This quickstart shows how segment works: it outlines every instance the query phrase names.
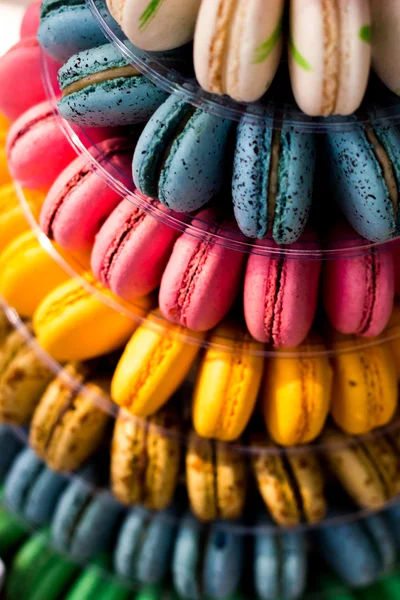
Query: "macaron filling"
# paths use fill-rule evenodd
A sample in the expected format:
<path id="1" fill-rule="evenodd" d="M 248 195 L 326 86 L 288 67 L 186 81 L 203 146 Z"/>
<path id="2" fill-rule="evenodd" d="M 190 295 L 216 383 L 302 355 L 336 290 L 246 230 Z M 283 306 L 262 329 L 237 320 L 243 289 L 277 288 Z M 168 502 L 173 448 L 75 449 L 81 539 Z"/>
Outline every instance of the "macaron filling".
<path id="1" fill-rule="evenodd" d="M 370 328 L 374 314 L 375 307 L 377 302 L 377 284 L 379 264 L 378 266 L 379 259 L 377 259 L 376 253 L 373 248 L 370 253 L 364 257 L 366 284 L 366 289 L 364 299 L 364 304 L 361 322 L 358 329 L 355 333 L 361 335 L 367 333 Z"/>
<path id="2" fill-rule="evenodd" d="M 287 270 L 286 265 L 286 260 L 283 254 L 279 259 L 275 259 L 271 261 L 270 277 L 268 282 L 266 298 L 264 310 L 264 331 L 267 343 L 272 341 L 278 346 L 282 341 L 280 336 L 281 326 L 281 322 L 283 307 L 283 296 L 285 288 L 286 274 Z"/>
<path id="3" fill-rule="evenodd" d="M 397 220 L 399 201 L 398 183 L 395 171 L 389 155 L 384 146 L 379 139 L 378 135 L 371 129 L 365 129 L 365 135 L 370 146 L 381 168 L 391 202 L 392 202 L 395 220 Z"/>
<path id="4" fill-rule="evenodd" d="M 267 231 L 272 231 L 274 226 L 276 206 L 276 202 L 279 188 L 279 167 L 280 161 L 281 139 L 281 131 L 277 130 L 273 132 L 272 142 L 268 185 L 267 208 Z"/>
<path id="5" fill-rule="evenodd" d="M 236 0 L 219 0 L 219 7 L 216 20 L 214 37 L 211 42 L 210 48 L 209 71 L 209 81 L 210 91 L 219 94 L 224 94 L 223 78 L 226 55 L 226 48 L 229 41 L 230 25 L 236 6 Z"/>
<path id="6" fill-rule="evenodd" d="M 340 83 L 340 59 L 342 58 L 339 44 L 340 42 L 340 11 L 337 0 L 322 0 L 322 12 L 324 36 L 324 73 L 321 112 L 322 116 L 328 116 L 335 113 Z"/>
<path id="7" fill-rule="evenodd" d="M 61 96 L 66 97 L 70 95 L 81 91 L 93 85 L 99 84 L 108 81 L 113 81 L 119 79 L 125 79 L 141 75 L 139 71 L 132 65 L 128 65 L 121 67 L 117 67 L 91 74 L 70 84 L 63 88 Z"/>

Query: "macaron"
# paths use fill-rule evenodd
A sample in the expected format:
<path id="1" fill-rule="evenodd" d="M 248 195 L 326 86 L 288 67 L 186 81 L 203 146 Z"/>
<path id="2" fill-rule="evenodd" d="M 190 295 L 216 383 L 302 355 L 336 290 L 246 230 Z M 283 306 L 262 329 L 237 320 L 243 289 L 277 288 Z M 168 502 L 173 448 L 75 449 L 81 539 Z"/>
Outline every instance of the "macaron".
<path id="1" fill-rule="evenodd" d="M 225 247 L 222 240 L 217 244 L 208 237 L 210 233 L 223 237 L 232 225 L 218 217 L 213 209 L 205 209 L 197 214 L 187 229 L 176 242 L 162 277 L 159 295 L 159 304 L 162 314 L 170 321 L 196 331 L 207 331 L 216 326 L 227 314 L 239 292 L 246 257 L 245 253 Z M 194 236 L 193 227 L 197 230 Z M 236 233 L 233 227 L 232 236 Z"/>
<path id="2" fill-rule="evenodd" d="M 349 248 L 343 254 L 343 258 L 338 256 L 324 264 L 323 281 L 324 307 L 331 323 L 339 332 L 346 334 L 354 334 L 366 337 L 372 337 L 381 334 L 388 322 L 393 308 L 395 288 L 394 273 L 394 265 L 392 253 L 382 248 L 360 248 L 364 240 L 354 232 L 350 226 L 343 224 L 333 229 L 330 247 L 333 249 L 339 245 L 340 249 Z"/>
<path id="3" fill-rule="evenodd" d="M 223 523 L 217 521 L 208 528 L 194 518 L 191 513 L 187 512 L 180 522 L 176 537 L 172 558 L 172 575 L 175 588 L 181 600 L 199 600 L 205 597 L 212 599 L 231 597 L 238 589 L 244 569 L 245 555 L 245 549 L 244 536 Z"/>
<path id="4" fill-rule="evenodd" d="M 240 122 L 237 131 L 232 183 L 232 199 L 236 220 L 242 232 L 249 237 L 263 239 L 270 233 L 277 244 L 291 244 L 299 238 L 307 223 L 312 202 L 316 154 L 316 144 L 314 135 L 283 129 L 284 120 L 276 118 L 275 122 L 276 130 L 264 125 L 256 125 L 246 120 Z M 279 6 L 279 1 L 273 6 Z"/>
<path id="5" fill-rule="evenodd" d="M 177 0 L 157 0 L 152 2 L 148 0 L 106 0 L 111 14 L 121 26 L 128 39 L 141 49 L 149 51 L 163 51 L 177 48 L 189 42 L 193 39 L 196 20 L 201 0 L 189 0 L 183 4 Z"/>
<path id="6" fill-rule="evenodd" d="M 124 199 L 114 210 L 97 234 L 92 253 L 92 271 L 99 281 L 118 296 L 128 301 L 147 294 L 159 286 L 166 265 L 171 254 L 174 243 L 180 234 L 178 230 L 162 222 L 156 218 L 158 214 L 166 216 L 166 209 L 155 200 L 149 200 L 149 205 L 155 214 L 146 212 L 135 206 L 129 199 Z"/>
<path id="7" fill-rule="evenodd" d="M 194 60 L 196 75 L 201 86 L 207 91 L 221 95 L 225 94 L 241 102 L 254 102 L 264 95 L 273 80 L 280 61 L 283 45 L 282 29 L 285 0 L 276 0 L 266 11 L 262 0 L 256 0 L 250 4 L 244 0 L 232 5 L 225 0 L 202 0 L 196 26 L 194 50 Z"/>
<path id="8" fill-rule="evenodd" d="M 318 528 L 312 536 L 317 545 L 317 550 L 329 566 L 340 578 L 347 585 L 353 587 L 362 587 L 373 583 L 394 567 L 396 559 L 396 547 L 390 530 L 388 526 L 380 515 L 375 515 L 352 523 Z M 340 510 L 331 509 L 331 516 L 340 518 L 342 514 Z"/>
<path id="9" fill-rule="evenodd" d="M 115 578 L 111 578 L 109 572 L 111 569 L 110 560 L 108 555 L 102 555 L 85 567 L 85 568 L 69 590 L 67 590 L 64 596 L 65 600 L 92 600 L 96 598 L 103 600 L 129 600 L 131 597 L 131 590 L 124 586 Z"/>
<path id="10" fill-rule="evenodd" d="M 365 347 L 359 338 L 338 335 L 334 339 L 331 347 L 334 353 L 332 364 L 334 371 L 331 408 L 331 414 L 337 425 L 349 434 L 360 435 L 368 433 L 389 423 L 394 416 L 398 403 L 397 374 L 394 359 L 389 346 L 382 342 Z"/>
<path id="11" fill-rule="evenodd" d="M 358 440 L 347 435 L 335 428 L 329 426 L 324 432 L 320 439 L 324 446 L 324 456 L 331 470 L 352 499 L 360 507 L 370 509 L 380 509 L 391 499 L 399 493 L 400 481 L 400 459 L 394 445 L 382 435 L 375 436 L 369 440 Z"/>
<path id="12" fill-rule="evenodd" d="M 181 425 L 178 413 L 171 407 L 167 407 L 146 420 L 136 418 L 122 409 L 115 423 L 111 453 L 111 482 L 114 495 L 124 504 L 129 505 L 140 504 L 151 510 L 159 510 L 166 509 L 172 502 L 178 482 L 181 454 L 181 441 L 179 437 Z"/>
<path id="13" fill-rule="evenodd" d="M 116 543 L 113 557 L 114 569 L 119 577 L 132 580 L 141 584 L 151 584 L 160 583 L 167 574 L 170 563 L 170 558 L 174 543 L 177 515 L 177 510 L 174 506 L 168 510 L 152 514 L 142 507 L 135 507 L 128 512 L 121 526 Z"/>
<path id="14" fill-rule="evenodd" d="M 22 233 L 29 230 L 29 226 L 23 210 L 19 203 L 15 188 L 12 184 L 7 184 L 0 187 L 0 254 L 7 245 Z M 45 198 L 44 192 L 23 189 L 23 191 L 26 202 L 32 217 L 37 221 L 39 216 L 41 207 Z"/>
<path id="15" fill-rule="evenodd" d="M 288 600 L 296 600 L 304 595 L 306 590 L 308 570 L 308 554 L 307 541 L 304 534 L 290 531 L 284 531 L 280 533 L 269 533 L 266 528 L 275 526 L 267 514 L 262 514 L 257 517 L 255 524 L 257 530 L 254 536 L 254 549 L 253 568 L 254 586 L 259 600 L 274 600 L 278 598 L 284 598 Z"/>
<path id="16" fill-rule="evenodd" d="M 301 522 L 318 523 L 324 519 L 327 508 L 324 489 L 324 478 L 322 467 L 316 454 L 307 449 L 297 452 L 289 451 L 285 453 L 271 442 L 264 434 L 253 433 L 250 441 L 252 449 L 251 461 L 253 473 L 260 493 L 273 520 L 280 526 L 291 527 L 298 526 Z"/>
<path id="17" fill-rule="evenodd" d="M 7 338 L 0 352 L 0 422 L 16 425 L 25 425 L 29 422 L 42 394 L 53 377 L 53 372 L 36 350 L 31 348 L 21 333 L 15 329 Z"/>
<path id="18" fill-rule="evenodd" d="M 215 329 L 208 339 L 209 344 L 202 357 L 195 385 L 192 411 L 194 428 L 201 437 L 217 439 L 221 441 L 233 441 L 240 437 L 248 423 L 254 408 L 261 385 L 264 363 L 262 352 L 262 346 L 256 342 L 238 326 L 225 322 Z"/>
<path id="19" fill-rule="evenodd" d="M 38 343 L 56 360 L 61 362 L 87 360 L 109 353 L 123 346 L 128 340 L 138 325 L 137 321 L 144 317 L 150 307 L 150 302 L 148 298 L 137 300 L 135 306 L 129 307 L 129 317 L 110 307 L 106 302 L 117 302 L 111 293 L 95 281 L 93 275 L 87 273 L 84 278 L 91 289 L 83 288 L 79 280 L 69 280 L 56 288 L 41 302 L 34 315 L 33 324 Z M 92 294 L 93 288 L 102 295 L 101 301 Z"/>
<path id="20" fill-rule="evenodd" d="M 398 95 L 400 94 L 400 72 L 399 67 L 395 58 L 398 54 L 400 50 L 399 40 L 400 32 L 400 11 L 398 3 L 394 0 L 388 0 L 383 3 L 378 0 L 370 0 L 373 24 L 372 37 L 372 57 L 374 70 L 389 89 Z"/>
<path id="21" fill-rule="evenodd" d="M 41 50 L 36 36 L 30 36 L 21 40 L 0 58 L 0 111 L 11 121 L 15 120 L 23 113 L 34 105 L 46 100 L 46 93 L 42 83 L 41 64 Z M 51 86 L 57 91 L 57 74 L 60 65 L 52 59 L 48 57 L 47 64 Z M 13 85 L 9 86 L 12 80 Z"/>
<path id="22" fill-rule="evenodd" d="M 44 101 L 25 112 L 15 121 L 10 129 L 7 139 L 7 154 L 9 170 L 13 179 L 29 189 L 46 189 L 50 187 L 61 173 L 76 157 L 76 151 L 60 125 L 59 118 L 50 101 Z M 99 142 L 111 136 L 107 128 L 86 129 L 84 136 L 78 127 L 72 125 L 73 131 L 80 139 L 83 145 L 87 147 Z M 57 155 L 57 160 L 53 159 Z"/>
<path id="23" fill-rule="evenodd" d="M 178 212 L 191 212 L 199 209 L 215 197 L 220 191 L 226 178 L 229 135 L 232 125 L 231 121 L 193 107 L 183 101 L 180 96 L 172 94 L 159 108 L 145 126 L 135 150 L 133 161 L 133 179 L 138 190 L 146 196 L 157 198 L 166 206 Z"/>
<path id="24" fill-rule="evenodd" d="M 242 448 L 220 442 L 200 438 L 192 431 L 188 439 L 186 454 L 186 479 L 187 489 L 190 505 L 194 515 L 202 521 L 212 521 L 216 519 L 234 519 L 239 517 L 243 514 L 247 493 L 247 466 Z"/>
<path id="25" fill-rule="evenodd" d="M 111 44 L 105 44 L 96 48 L 90 48 L 72 56 L 61 68 L 58 75 L 59 84 L 62 91 L 62 97 L 58 103 L 60 113 L 67 120 L 82 126 L 97 127 L 128 125 L 147 121 L 166 98 L 167 94 L 152 83 L 144 76 L 119 53 L 118 49 Z"/>
<path id="26" fill-rule="evenodd" d="M 75 364 L 67 365 L 47 388 L 35 410 L 31 424 L 29 440 L 31 446 L 35 451 L 47 464 L 52 469 L 63 472 L 76 470 L 97 450 L 103 441 L 109 421 L 109 414 L 107 410 L 107 389 L 109 389 L 109 380 L 104 372 L 96 371 L 95 365 Z"/>
<path id="27" fill-rule="evenodd" d="M 22 523 L 20 518 L 3 507 L 0 510 L 0 549 L 3 562 L 4 561 L 14 558 L 15 554 L 26 539 L 28 535 L 28 528 L 26 524 Z M 4 583 L 5 570 L 4 568 L 1 586 Z"/>
<path id="28" fill-rule="evenodd" d="M 22 448 L 22 443 L 11 426 L 4 424 L 0 424 L 0 479 L 2 482 L 15 458 Z"/>
<path id="29" fill-rule="evenodd" d="M 170 324 L 163 319 L 157 310 L 148 315 L 147 319 L 136 331 L 127 345 L 116 369 L 112 382 L 111 392 L 112 398 L 119 406 L 125 408 L 134 415 L 138 417 L 147 417 L 155 413 L 169 400 L 186 378 L 200 350 L 200 344 L 204 338 L 203 334 L 192 332 L 180 326 Z"/>
<path id="30" fill-rule="evenodd" d="M 11 176 L 8 167 L 6 151 L 4 143 L 0 143 L 0 186 L 2 186 L 11 183 Z"/>
<path id="31" fill-rule="evenodd" d="M 387 344 L 391 351 L 393 357 L 398 379 L 400 379 L 400 304 L 397 299 L 394 304 L 392 313 L 385 331 L 383 335 L 384 339 L 387 339 Z"/>
<path id="32" fill-rule="evenodd" d="M 320 339 L 314 336 L 298 348 L 298 355 L 293 357 L 283 350 L 277 350 L 266 363 L 264 379 L 261 394 L 261 406 L 268 433 L 275 442 L 284 446 L 289 446 L 309 443 L 318 437 L 328 416 L 333 398 L 333 388 L 334 374 L 328 358 L 324 353 L 325 347 Z M 315 355 L 311 356 L 313 349 L 317 351 Z"/>
<path id="33" fill-rule="evenodd" d="M 121 200 L 119 192 L 108 185 L 103 175 L 100 177 L 93 165 L 100 162 L 103 172 L 132 188 L 130 177 L 131 162 L 134 142 L 124 138 L 114 138 L 98 144 L 90 149 L 90 157 L 83 155 L 76 158 L 60 175 L 54 182 L 48 193 L 41 212 L 40 221 L 41 229 L 49 238 L 58 242 L 64 248 L 71 251 L 91 250 L 97 233 L 105 221 Z M 79 219 L 79 227 L 75 226 Z"/>
<path id="34" fill-rule="evenodd" d="M 349 115 L 357 110 L 363 99 L 367 86 L 371 61 L 371 14 L 368 0 L 351 0 L 345 3 L 331 0 L 326 4 L 320 1 L 294 0 L 290 5 L 289 65 L 292 88 L 296 100 L 301 110 L 310 116 Z"/>
<path id="35" fill-rule="evenodd" d="M 110 546 L 113 534 L 122 514 L 122 507 L 116 502 L 108 491 L 101 491 L 95 494 L 93 489 L 97 479 L 90 470 L 85 479 L 77 478 L 71 481 L 59 499 L 51 525 L 51 538 L 55 548 L 59 551 L 68 553 L 74 559 L 80 561 L 87 561 Z"/>
<path id="36" fill-rule="evenodd" d="M 52 517 L 56 503 L 66 484 L 66 478 L 46 468 L 44 464 L 30 448 L 24 448 L 19 454 L 13 463 L 6 478 L 4 486 L 4 500 L 7 506 L 13 510 L 34 527 L 42 527 L 48 524 Z"/>
<path id="37" fill-rule="evenodd" d="M 23 38 L 37 35 L 38 30 L 40 21 L 40 12 L 41 0 L 33 0 L 28 6 L 25 11 L 21 22 L 20 31 L 20 38 Z"/>
<path id="38" fill-rule="evenodd" d="M 105 44 L 107 40 L 100 26 L 91 13 L 89 5 L 83 0 L 75 0 L 71 3 L 67 0 L 43 0 L 40 7 L 40 26 L 38 32 L 38 39 L 43 49 L 56 60 L 62 63 L 78 52 Z M 98 3 L 98 9 L 107 26 L 119 37 L 123 34 L 118 25 L 110 15 L 103 3 Z"/>
<path id="39" fill-rule="evenodd" d="M 0 292 L 7 303 L 15 309 L 21 317 L 31 318 L 39 304 L 53 289 L 67 280 L 68 276 L 47 251 L 41 245 L 33 231 L 28 231 L 15 238 L 0 254 Z"/>
<path id="40" fill-rule="evenodd" d="M 261 342 L 271 343 L 278 348 L 294 348 L 303 342 L 311 329 L 317 309 L 321 268 L 321 262 L 318 257 L 318 246 L 312 233 L 304 234 L 304 238 L 291 246 L 289 250 L 282 249 L 273 241 L 257 242 L 253 247 L 247 263 L 244 282 L 244 313 L 247 326 L 253 337 Z M 302 251 L 312 253 L 309 257 Z"/>
<path id="41" fill-rule="evenodd" d="M 348 221 L 358 234 L 370 241 L 377 242 L 387 241 L 398 233 L 399 226 L 397 206 L 400 177 L 400 161 L 399 157 L 400 139 L 400 127 L 365 127 L 359 126 L 350 131 L 329 133 L 325 138 L 325 150 L 329 167 L 330 179 L 329 184 L 332 189 L 332 193 Z"/>

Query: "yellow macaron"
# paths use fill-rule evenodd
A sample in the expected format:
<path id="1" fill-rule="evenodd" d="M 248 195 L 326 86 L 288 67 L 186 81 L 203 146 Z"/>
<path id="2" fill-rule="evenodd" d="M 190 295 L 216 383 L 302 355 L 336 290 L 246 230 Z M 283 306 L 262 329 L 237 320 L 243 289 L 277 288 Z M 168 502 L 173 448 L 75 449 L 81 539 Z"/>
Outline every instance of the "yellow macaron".
<path id="1" fill-rule="evenodd" d="M 276 355 L 266 361 L 265 376 L 262 388 L 262 408 L 268 433 L 275 442 L 284 446 L 288 446 L 309 443 L 319 435 L 324 425 L 329 412 L 331 402 L 333 373 L 327 356 L 323 354 L 323 344 L 314 336 L 300 346 L 296 351 L 297 356 L 293 357 L 286 350 L 276 350 Z M 312 351 L 317 347 L 317 341 L 320 354 L 312 355 Z"/>
<path id="2" fill-rule="evenodd" d="M 200 349 L 204 334 L 190 331 L 183 327 L 166 322 L 158 310 L 149 314 L 147 319 L 136 331 L 127 345 L 118 365 L 112 383 L 111 392 L 113 400 L 120 406 L 125 408 L 135 415 L 141 417 L 146 417 L 153 414 L 167 402 L 183 382 L 190 370 Z"/>
<path id="3" fill-rule="evenodd" d="M 195 430 L 201 437 L 217 439 L 223 441 L 232 441 L 240 437 L 251 417 L 258 395 L 262 379 L 264 360 L 262 354 L 263 346 L 254 340 L 241 328 L 225 323 L 216 328 L 209 338 L 210 346 L 205 352 L 200 367 L 195 386 L 193 405 L 193 422 Z"/>
<path id="4" fill-rule="evenodd" d="M 5 146 L 2 146 L 0 142 L 0 186 L 4 185 L 5 184 L 11 183 L 12 180 L 9 172 L 7 160 L 7 156 Z"/>
<path id="5" fill-rule="evenodd" d="M 0 114 L 0 143 L 1 145 L 5 145 L 5 143 L 10 125 L 10 123 L 8 119 L 1 113 Z"/>
<path id="6" fill-rule="evenodd" d="M 347 433 L 357 435 L 365 434 L 390 422 L 397 408 L 398 395 L 396 367 L 392 352 L 386 343 L 381 343 L 371 346 L 365 346 L 365 342 L 351 336 L 336 335 L 332 347 L 336 352 L 332 360 L 334 374 L 331 413 L 337 425 Z"/>
<path id="7" fill-rule="evenodd" d="M 392 314 L 386 329 L 383 335 L 383 339 L 388 339 L 388 345 L 392 352 L 396 369 L 398 379 L 400 380 L 400 302 L 396 301 L 393 308 Z"/>
<path id="8" fill-rule="evenodd" d="M 16 237 L 22 233 L 30 229 L 28 222 L 20 205 L 13 184 L 7 184 L 0 187 L 0 252 Z M 40 209 L 45 198 L 44 192 L 25 190 L 25 196 L 31 213 L 36 220 L 39 217 Z"/>
<path id="9" fill-rule="evenodd" d="M 31 318 L 40 302 L 57 286 L 68 279 L 68 275 L 64 271 L 42 247 L 33 232 L 29 231 L 19 235 L 6 247 L 0 255 L 0 293 L 9 305 L 16 309 L 20 316 L 26 318 Z"/>
<path id="10" fill-rule="evenodd" d="M 129 305 L 129 317 L 111 307 L 105 302 L 112 301 L 123 308 L 123 303 L 96 281 L 92 274 L 86 273 L 85 278 L 91 288 L 84 288 L 79 280 L 69 280 L 54 289 L 41 303 L 34 314 L 33 321 L 34 330 L 39 343 L 48 353 L 61 362 L 85 360 L 103 355 L 122 347 L 129 339 L 137 327 L 139 320 L 145 316 L 150 308 L 151 302 L 149 298 L 138 299 L 134 307 Z M 93 295 L 93 289 L 97 290 L 101 296 L 101 300 Z"/>

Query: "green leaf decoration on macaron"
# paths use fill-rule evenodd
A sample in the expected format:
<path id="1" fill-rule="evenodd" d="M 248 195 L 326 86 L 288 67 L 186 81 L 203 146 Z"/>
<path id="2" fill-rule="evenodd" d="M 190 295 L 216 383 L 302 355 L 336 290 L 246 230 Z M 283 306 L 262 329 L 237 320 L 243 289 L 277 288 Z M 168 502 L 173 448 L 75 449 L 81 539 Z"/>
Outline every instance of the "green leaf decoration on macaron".
<path id="1" fill-rule="evenodd" d="M 289 38 L 289 45 L 293 58 L 299 67 L 308 72 L 312 72 L 312 67 L 308 61 L 303 57 L 296 47 L 294 43 L 294 41 L 292 35 L 290 35 Z"/>
<path id="2" fill-rule="evenodd" d="M 139 24 L 139 29 L 144 29 L 155 16 L 161 5 L 164 0 L 151 0 L 149 4 L 145 10 L 140 17 Z"/>
<path id="3" fill-rule="evenodd" d="M 264 42 L 255 49 L 254 54 L 253 64 L 259 64 L 265 61 L 269 56 L 278 43 L 282 35 L 282 31 L 283 19 L 281 19 L 278 24 L 276 28 L 272 34 L 269 39 Z"/>
<path id="4" fill-rule="evenodd" d="M 359 34 L 360 39 L 365 42 L 371 44 L 372 42 L 372 30 L 370 25 L 366 25 L 362 27 L 361 28 Z"/>

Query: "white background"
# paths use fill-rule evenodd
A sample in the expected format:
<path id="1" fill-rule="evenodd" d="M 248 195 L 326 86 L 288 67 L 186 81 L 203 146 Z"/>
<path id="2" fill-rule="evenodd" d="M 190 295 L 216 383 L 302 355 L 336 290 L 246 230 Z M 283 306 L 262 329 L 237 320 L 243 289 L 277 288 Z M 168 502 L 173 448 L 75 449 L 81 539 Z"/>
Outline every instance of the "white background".
<path id="1" fill-rule="evenodd" d="M 11 46 L 19 40 L 19 30 L 22 17 L 25 8 L 30 2 L 30 0 L 0 0 L 0 56 Z"/>

